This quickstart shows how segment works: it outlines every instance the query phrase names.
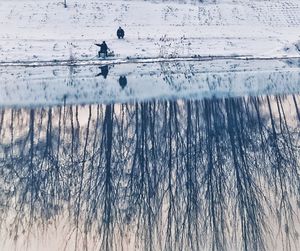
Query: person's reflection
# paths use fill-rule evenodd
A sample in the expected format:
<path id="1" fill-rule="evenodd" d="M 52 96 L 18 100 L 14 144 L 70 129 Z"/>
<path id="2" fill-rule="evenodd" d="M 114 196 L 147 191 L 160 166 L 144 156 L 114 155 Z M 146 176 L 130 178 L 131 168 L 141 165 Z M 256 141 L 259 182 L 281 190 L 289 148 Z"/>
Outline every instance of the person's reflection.
<path id="1" fill-rule="evenodd" d="M 119 83 L 122 89 L 124 89 L 127 84 L 127 80 L 126 76 L 120 76 L 119 81 Z"/>
<path id="2" fill-rule="evenodd" d="M 100 67 L 101 72 L 100 73 L 96 75 L 96 77 L 101 76 L 103 76 L 104 79 L 106 79 L 109 71 L 109 69 L 108 65 L 105 65 Z"/>

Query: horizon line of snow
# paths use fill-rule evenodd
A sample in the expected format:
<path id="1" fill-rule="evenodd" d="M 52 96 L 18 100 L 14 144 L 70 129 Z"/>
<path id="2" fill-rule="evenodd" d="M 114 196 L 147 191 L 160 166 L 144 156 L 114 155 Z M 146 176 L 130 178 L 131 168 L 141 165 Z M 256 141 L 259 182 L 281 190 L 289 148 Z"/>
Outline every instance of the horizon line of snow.
<path id="1" fill-rule="evenodd" d="M 40 60 L 32 61 L 28 60 L 20 61 L 21 60 L 13 61 L 0 61 L 0 67 L 14 67 L 12 66 L 21 67 L 36 67 L 59 66 L 78 66 L 101 65 L 106 65 L 129 64 L 152 63 L 189 61 L 202 61 L 225 60 L 276 60 L 299 59 L 300 61 L 300 56 L 279 56 L 275 57 L 263 56 L 241 55 L 214 55 L 209 55 L 205 56 L 198 56 L 176 57 L 134 57 L 105 59 L 97 59 L 93 58 L 89 59 L 85 59 L 71 60 L 73 59 L 65 60 Z"/>

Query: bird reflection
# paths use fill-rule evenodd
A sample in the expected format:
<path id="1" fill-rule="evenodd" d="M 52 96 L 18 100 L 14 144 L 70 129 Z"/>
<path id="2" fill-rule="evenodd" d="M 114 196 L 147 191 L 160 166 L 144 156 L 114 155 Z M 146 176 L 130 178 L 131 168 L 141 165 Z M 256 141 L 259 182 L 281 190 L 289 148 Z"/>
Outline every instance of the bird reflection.
<path id="1" fill-rule="evenodd" d="M 91 245 L 98 250 L 130 250 L 130 243 L 135 243 L 136 250 L 274 250 L 271 241 L 280 243 L 280 250 L 299 250 L 299 174 L 299 96 L 268 96 L 227 99 L 170 101 L 155 101 L 131 104 L 119 104 L 80 106 L 70 106 L 30 109 L 0 109 L 0 168 L 1 178 L 0 215 L 1 231 L 7 231 L 17 240 L 20 235 L 30 233 L 30 227 L 35 224 L 45 231 L 50 221 L 54 222 L 64 215 L 68 215 L 69 232 L 67 237 L 74 236 L 78 251 L 83 246 L 88 247 L 88 236 L 95 241 Z"/>

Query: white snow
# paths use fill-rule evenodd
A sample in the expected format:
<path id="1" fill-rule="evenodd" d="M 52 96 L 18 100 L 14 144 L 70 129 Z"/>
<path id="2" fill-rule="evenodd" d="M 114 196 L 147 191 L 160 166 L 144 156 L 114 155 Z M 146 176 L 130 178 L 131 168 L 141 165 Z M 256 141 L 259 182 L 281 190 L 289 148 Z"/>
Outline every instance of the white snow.
<path id="1" fill-rule="evenodd" d="M 299 51 L 295 46 L 300 41 L 300 0 L 274 0 L 270 1 L 262 0 L 258 1 L 242 0 L 225 0 L 188 3 L 131 0 L 127 1 L 89 0 L 67 0 L 68 8 L 63 8 L 63 0 L 0 0 L 0 62 L 24 60 L 47 60 L 76 58 L 74 59 L 83 59 L 94 58 L 97 52 L 97 47 L 93 44 L 105 40 L 111 49 L 121 58 L 132 57 L 154 57 L 206 55 L 233 55 L 270 56 L 299 56 Z M 125 29 L 125 40 L 118 40 L 115 33 L 119 25 Z"/>
<path id="2" fill-rule="evenodd" d="M 160 97 L 169 98 L 227 96 L 256 95 L 299 92 L 299 60 L 258 60 L 246 61 L 222 60 L 202 62 L 177 62 L 145 64 L 127 64 L 111 67 L 107 79 L 96 77 L 100 70 L 98 66 L 72 67 L 63 67 L 59 66 L 31 68 L 21 67 L 4 67 L 4 63 L 29 62 L 38 63 L 42 61 L 54 62 L 71 59 L 82 60 L 83 64 L 95 61 L 98 47 L 93 44 L 106 40 L 107 44 L 116 54 L 116 59 L 123 61 L 129 58 L 148 58 L 148 63 L 158 58 L 208 56 L 274 57 L 300 57 L 300 0 L 294 0 L 251 0 L 226 0 L 183 3 L 172 1 L 148 1 L 130 0 L 126 1 L 68 0 L 68 8 L 64 8 L 62 0 L 0 0 L 0 106 L 41 105 L 53 105 L 65 103 L 123 102 L 133 100 L 142 100 Z M 123 91 L 119 85 L 118 80 L 120 75 L 125 75 L 128 79 L 128 84 Z M 117 40 L 116 30 L 120 25 L 125 29 L 125 40 Z"/>

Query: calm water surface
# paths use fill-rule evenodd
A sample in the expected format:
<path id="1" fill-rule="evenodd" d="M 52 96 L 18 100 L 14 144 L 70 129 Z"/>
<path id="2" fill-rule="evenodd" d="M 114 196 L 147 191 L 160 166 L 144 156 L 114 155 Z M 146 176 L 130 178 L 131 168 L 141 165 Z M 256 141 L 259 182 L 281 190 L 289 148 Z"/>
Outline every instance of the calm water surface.
<path id="1" fill-rule="evenodd" d="M 299 250 L 300 168 L 299 164 L 300 142 L 300 95 L 277 96 L 268 96 L 197 100 L 159 101 L 150 101 L 138 103 L 78 106 L 72 105 L 32 108 L 1 108 L 0 113 L 0 222 L 1 250 L 204 250 Z"/>

